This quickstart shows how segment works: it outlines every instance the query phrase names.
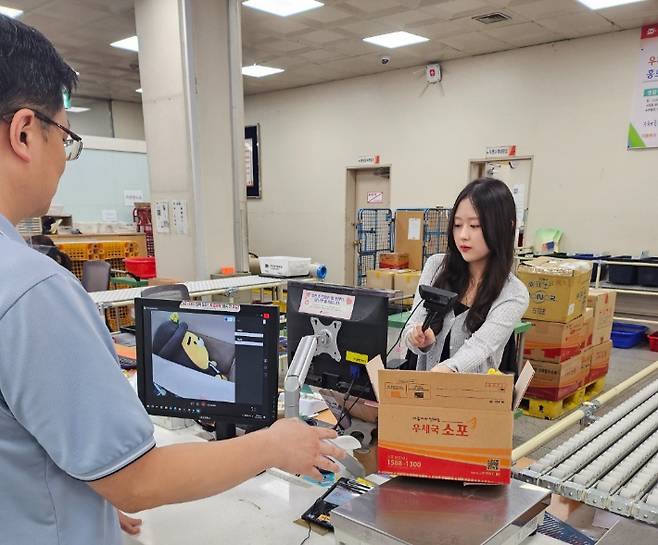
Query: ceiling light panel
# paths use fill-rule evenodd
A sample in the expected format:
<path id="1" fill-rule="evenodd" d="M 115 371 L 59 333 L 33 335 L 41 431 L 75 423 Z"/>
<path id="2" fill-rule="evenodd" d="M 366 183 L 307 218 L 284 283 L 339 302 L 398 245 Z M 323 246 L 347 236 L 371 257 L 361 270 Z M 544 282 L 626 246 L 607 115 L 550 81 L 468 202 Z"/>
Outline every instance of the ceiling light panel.
<path id="1" fill-rule="evenodd" d="M 577 0 L 581 3 L 585 5 L 591 9 L 595 10 L 635 3 L 645 0 Z"/>
<path id="2" fill-rule="evenodd" d="M 114 42 L 109 45 L 116 48 L 123 49 L 135 52 L 138 52 L 139 49 L 138 44 L 138 40 L 137 36 L 134 36 L 127 38 Z"/>
<path id="3" fill-rule="evenodd" d="M 247 76 L 259 78 L 280 73 L 284 71 L 283 69 L 258 65 L 254 65 L 246 66 L 242 68 L 242 74 Z"/>
<path id="4" fill-rule="evenodd" d="M 16 18 L 20 16 L 24 13 L 22 10 L 17 9 L 4 6 L 0 6 L 0 14 L 7 16 L 11 18 Z"/>
<path id="5" fill-rule="evenodd" d="M 363 41 L 391 49 L 429 41 L 428 38 L 402 31 L 390 33 L 364 38 Z"/>
<path id="6" fill-rule="evenodd" d="M 278 16 L 285 17 L 306 11 L 322 7 L 324 3 L 314 0 L 247 0 L 242 2 L 244 6 L 273 14 Z"/>

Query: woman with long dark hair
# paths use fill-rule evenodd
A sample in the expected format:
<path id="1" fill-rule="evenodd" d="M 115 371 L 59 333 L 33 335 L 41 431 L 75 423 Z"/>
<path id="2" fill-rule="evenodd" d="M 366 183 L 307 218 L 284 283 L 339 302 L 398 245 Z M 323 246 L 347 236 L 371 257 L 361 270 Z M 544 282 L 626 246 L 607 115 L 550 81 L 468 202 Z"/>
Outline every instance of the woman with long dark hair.
<path id="1" fill-rule="evenodd" d="M 529 296 L 525 285 L 512 273 L 516 224 L 515 202 L 507 185 L 493 178 L 480 178 L 468 184 L 457 197 L 449 221 L 448 247 L 445 254 L 435 254 L 428 259 L 424 267 L 419 284 L 430 285 L 458 293 L 455 309 L 438 319 L 424 333 L 420 327 L 426 316 L 426 310 L 421 306 L 413 315 L 403 334 L 404 341 L 408 348 L 418 356 L 416 369 L 440 372 L 462 372 L 481 373 L 500 366 L 505 347 L 528 306 Z M 414 309 L 421 300 L 417 289 L 414 301 Z"/>

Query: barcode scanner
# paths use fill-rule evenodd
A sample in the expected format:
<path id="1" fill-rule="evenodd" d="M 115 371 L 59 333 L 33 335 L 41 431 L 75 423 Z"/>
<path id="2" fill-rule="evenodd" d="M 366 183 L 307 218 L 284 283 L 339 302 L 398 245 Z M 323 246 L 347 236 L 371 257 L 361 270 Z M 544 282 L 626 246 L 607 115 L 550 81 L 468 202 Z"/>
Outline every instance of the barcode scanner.
<path id="1" fill-rule="evenodd" d="M 425 332 L 433 321 L 440 317 L 444 316 L 453 308 L 459 294 L 450 291 L 426 285 L 419 285 L 419 294 L 424 303 L 424 307 L 428 311 L 422 326 L 422 331 Z"/>

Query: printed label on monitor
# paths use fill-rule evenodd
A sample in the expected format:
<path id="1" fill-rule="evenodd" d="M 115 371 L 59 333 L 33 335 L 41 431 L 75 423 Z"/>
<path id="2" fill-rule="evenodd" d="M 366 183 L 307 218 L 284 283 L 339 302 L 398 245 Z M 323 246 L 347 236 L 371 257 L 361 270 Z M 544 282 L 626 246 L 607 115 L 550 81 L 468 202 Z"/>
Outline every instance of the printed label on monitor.
<path id="1" fill-rule="evenodd" d="M 189 309 L 202 310 L 217 311 L 232 312 L 236 313 L 240 312 L 240 305 L 224 303 L 197 301 L 182 301 L 180 304 L 180 309 Z"/>
<path id="2" fill-rule="evenodd" d="M 310 290 L 303 290 L 299 311 L 303 313 L 349 320 L 351 319 L 355 300 L 354 296 L 348 295 L 327 293 Z"/>
<path id="3" fill-rule="evenodd" d="M 368 363 L 368 355 L 350 351 L 347 351 L 346 354 L 345 359 L 350 362 L 365 365 Z"/>

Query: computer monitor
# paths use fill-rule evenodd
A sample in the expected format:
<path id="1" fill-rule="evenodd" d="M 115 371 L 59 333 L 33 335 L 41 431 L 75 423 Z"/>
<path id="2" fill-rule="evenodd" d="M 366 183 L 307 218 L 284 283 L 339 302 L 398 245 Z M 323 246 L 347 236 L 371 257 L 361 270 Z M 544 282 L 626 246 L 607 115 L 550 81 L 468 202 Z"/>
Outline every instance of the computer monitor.
<path id="1" fill-rule="evenodd" d="M 263 305 L 238 305 L 192 301 L 176 301 L 136 298 L 135 304 L 138 387 L 138 395 L 149 414 L 187 418 L 214 420 L 220 425 L 229 424 L 223 433 L 232 436 L 235 424 L 253 428 L 263 427 L 274 423 L 277 415 L 278 346 L 279 316 L 278 307 Z"/>
<path id="2" fill-rule="evenodd" d="M 378 290 L 308 282 L 289 281 L 287 289 L 288 362 L 292 361 L 302 337 L 315 334 L 318 338 L 318 353 L 313 359 L 306 380 L 306 384 L 345 393 L 349 390 L 351 395 L 370 400 L 376 399 L 365 365 L 378 354 L 386 364 L 388 324 L 388 293 Z"/>

